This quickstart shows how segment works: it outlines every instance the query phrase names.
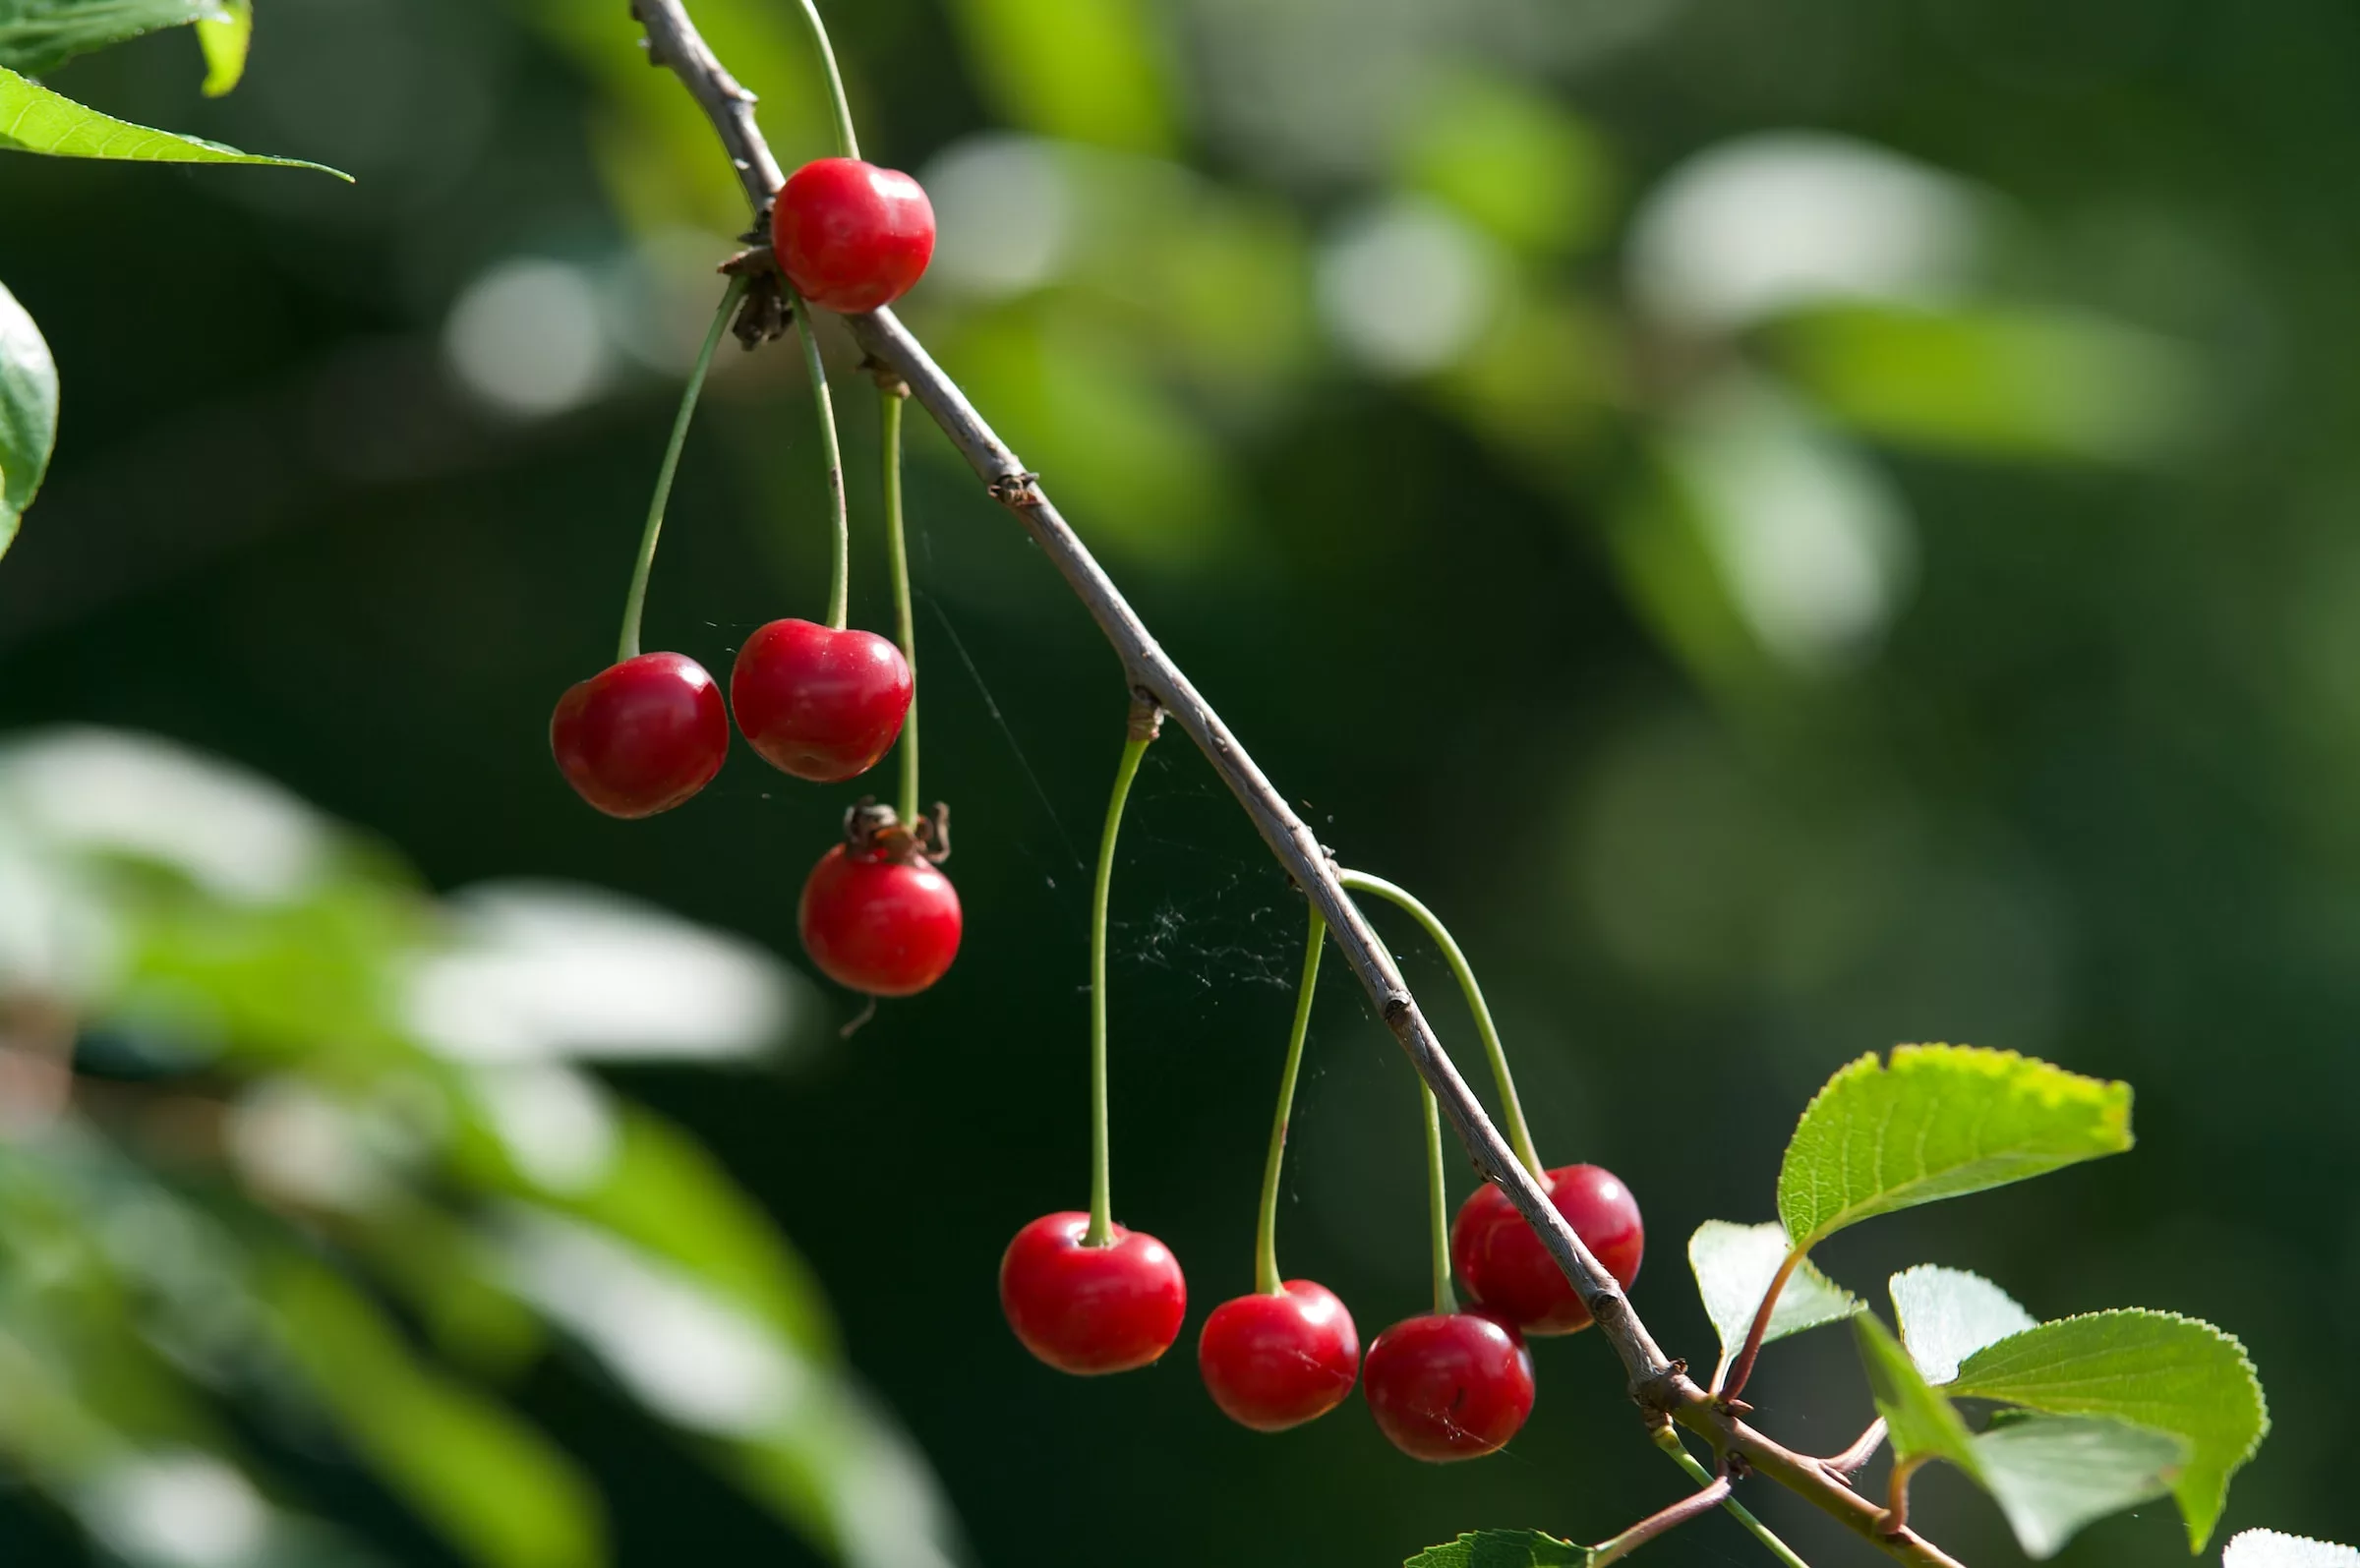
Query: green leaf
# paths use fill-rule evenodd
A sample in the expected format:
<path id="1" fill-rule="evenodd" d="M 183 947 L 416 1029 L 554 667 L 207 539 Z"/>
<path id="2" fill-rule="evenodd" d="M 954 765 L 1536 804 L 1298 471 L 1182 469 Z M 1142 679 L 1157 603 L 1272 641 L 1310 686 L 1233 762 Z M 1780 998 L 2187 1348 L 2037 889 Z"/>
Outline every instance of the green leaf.
<path id="1" fill-rule="evenodd" d="M 1175 142 L 1169 72 L 1154 18 L 1145 0 L 961 0 L 952 8 L 979 82 L 1008 120 L 1048 137 L 1142 152 L 1165 152 Z"/>
<path id="2" fill-rule="evenodd" d="M 1840 1071 L 1806 1108 L 1785 1153 L 1778 1183 L 1779 1216 L 1804 1249 L 1863 1219 L 2034 1177 L 2080 1161 L 2124 1151 L 2131 1146 L 2129 1085 L 2083 1076 L 2015 1053 L 1945 1045 L 1896 1046 L 1887 1067 L 1870 1053 Z"/>
<path id="3" fill-rule="evenodd" d="M 1403 1568 L 1561 1568 L 1564 1565 L 1585 1568 L 1594 1553 L 1588 1548 L 1533 1531 L 1505 1531 L 1488 1530 L 1460 1535 L 1454 1541 L 1427 1548 L 1406 1561 Z"/>
<path id="4" fill-rule="evenodd" d="M 0 284 L 0 555 L 4 555 L 44 476 L 55 438 L 60 394 L 55 363 L 31 317 L 5 286 Z"/>
<path id="5" fill-rule="evenodd" d="M 251 43 L 253 21 L 251 0 L 222 0 L 219 15 L 199 20 L 195 29 L 208 70 L 202 89 L 206 97 L 221 97 L 235 88 L 244 74 Z"/>
<path id="6" fill-rule="evenodd" d="M 2188 1461 L 2171 1488 L 2188 1524 L 2191 1550 L 2201 1550 L 2218 1520 L 2232 1476 L 2252 1455 L 2270 1426 L 2262 1387 L 2240 1342 L 2202 1321 L 2145 1309 L 2124 1309 L 2063 1319 L 2013 1336 L 1971 1356 L 1961 1367 L 1953 1392 L 2003 1401 L 2053 1414 L 2100 1416 L 2173 1435 L 2188 1445 Z"/>
<path id="7" fill-rule="evenodd" d="M 605 1560 L 596 1497 L 585 1478 L 548 1439 L 503 1408 L 416 1363 L 398 1335 L 367 1299 L 324 1268 L 288 1257 L 263 1283 L 284 1345 L 314 1392 L 353 1444 L 394 1488 L 475 1561 L 489 1568 L 594 1568 Z"/>
<path id="8" fill-rule="evenodd" d="M 150 32 L 222 16 L 221 0 L 0 0 L 0 67 L 36 76 L 45 74 L 71 58 Z"/>
<path id="9" fill-rule="evenodd" d="M 266 165 L 312 169 L 351 182 L 351 176 L 322 164 L 296 159 L 251 154 L 193 137 L 153 130 L 109 117 L 54 92 L 14 72 L 0 68 L 0 148 L 54 155 L 117 160 Z"/>
<path id="10" fill-rule="evenodd" d="M 2232 1538 L 2223 1552 L 2223 1568 L 2360 1568 L 2360 1549 L 2266 1530 L 2248 1530 Z"/>
<path id="11" fill-rule="evenodd" d="M 1874 1403 L 1885 1420 L 1897 1460 L 1915 1462 L 1937 1458 L 1949 1461 L 1981 1484 L 1986 1481 L 1973 1436 L 1951 1401 L 1928 1385 L 1902 1345 L 1873 1313 L 1861 1312 L 1853 1321 Z"/>
<path id="12" fill-rule="evenodd" d="M 1704 1307 L 1718 1333 L 1725 1364 L 1741 1344 L 1767 1288 L 1792 1249 L 1785 1228 L 1776 1222 L 1747 1226 L 1708 1219 L 1690 1236 L 1688 1258 Z M 1846 1318 L 1863 1309 L 1861 1300 L 1833 1282 L 1806 1260 L 1790 1277 L 1771 1315 L 1763 1343 Z"/>
<path id="13" fill-rule="evenodd" d="M 1938 1386 L 1955 1380 L 1960 1363 L 1975 1352 L 2036 1325 L 2037 1320 L 1997 1286 L 1975 1273 L 1922 1264 L 1890 1276 L 1889 1287 L 1903 1342 L 1927 1381 Z"/>
<path id="14" fill-rule="evenodd" d="M 2186 1452 L 2184 1444 L 2169 1435 L 2114 1422 L 2091 1418 L 2033 1416 L 1999 1422 L 1973 1440 L 1986 1482 L 2027 1555 L 2039 1560 L 2053 1555 L 2083 1525 L 2165 1495 Z"/>

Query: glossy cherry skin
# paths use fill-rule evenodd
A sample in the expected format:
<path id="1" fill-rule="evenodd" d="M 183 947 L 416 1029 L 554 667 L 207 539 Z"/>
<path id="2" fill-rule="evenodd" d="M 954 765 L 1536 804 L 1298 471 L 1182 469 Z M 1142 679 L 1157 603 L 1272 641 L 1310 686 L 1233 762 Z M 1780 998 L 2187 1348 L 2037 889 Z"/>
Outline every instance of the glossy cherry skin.
<path id="1" fill-rule="evenodd" d="M 1356 1329 L 1343 1304 L 1325 1287 L 1307 1280 L 1285 1281 L 1280 1294 L 1251 1294 L 1225 1302 L 1209 1316 L 1201 1333 L 1198 1351 L 1201 1374 L 1216 1406 L 1233 1420 L 1258 1431 L 1279 1431 L 1325 1415 L 1347 1397 L 1358 1375 L 1360 1348 Z"/>
<path id="2" fill-rule="evenodd" d="M 923 991 L 939 980 L 955 960 L 963 929 L 963 914 L 956 890 L 940 869 L 922 860 L 901 862 L 840 844 L 825 853 L 807 878 L 798 902 L 798 929 L 807 954 L 824 974 L 841 985 L 878 997 L 905 997 Z"/>
<path id="3" fill-rule="evenodd" d="M 1057 1369 L 1081 1376 L 1113 1373 L 1148 1365 L 1160 1358 L 1176 1339 L 1185 1313 L 1186 1293 L 1182 1270 L 1171 1252 L 1155 1238 L 1114 1224 L 1106 1247 L 1084 1246 L 1090 1216 L 1069 1210 L 1043 1216 L 1021 1229 L 1004 1253 L 999 1274 L 1000 1297 L 1005 1315 L 1020 1342 L 1037 1359 Z"/>
<path id="4" fill-rule="evenodd" d="M 726 758 L 730 730 L 720 692 L 709 673 L 695 661 L 674 652 L 635 655 L 568 688 L 557 703 L 550 726 L 551 750 L 562 775 L 583 799 L 609 816 L 633 820 L 668 810 L 689 799 L 716 776 Z"/>
<path id="5" fill-rule="evenodd" d="M 1413 1317 L 1385 1330 L 1368 1350 L 1362 1379 L 1365 1396 L 1381 1431 L 1401 1451 L 1420 1460 L 1439 1463 L 1475 1458 L 1497 1451 L 1514 1436 L 1530 1414 L 1536 1396 L 1530 1354 L 1520 1335 L 1512 1328 L 1477 1310 Z"/>
<path id="6" fill-rule="evenodd" d="M 856 629 L 838 630 L 800 619 L 787 618 L 766 623 L 747 638 L 738 651 L 731 676 L 731 705 L 739 729 L 759 755 L 790 775 L 816 783 L 840 783 L 864 773 L 893 745 L 904 724 L 914 690 L 911 670 L 900 649 L 882 636 Z"/>
<path id="7" fill-rule="evenodd" d="M 775 254 L 796 290 L 811 303 L 842 315 L 875 311 L 901 297 L 918 280 L 930 261 L 936 238 L 935 216 L 924 191 L 912 176 L 855 159 L 831 156 L 805 164 L 788 179 L 773 204 L 772 227 Z"/>
<path id="8" fill-rule="evenodd" d="M 1561 1335 L 1588 1326 L 1592 1317 L 1535 1233 L 1500 1189 L 1487 1183 L 1465 1201 L 1451 1226 L 1450 1249 L 1456 1275 L 1462 1287 L 1489 1310 L 1530 1335 Z M 1638 1276 L 1643 1255 L 1644 1232 L 1636 1200 L 1614 1175 L 1595 1165 L 1579 1164 L 1549 1170 L 1545 1184 L 1553 1202 L 1603 1266 L 1626 1289 Z"/>

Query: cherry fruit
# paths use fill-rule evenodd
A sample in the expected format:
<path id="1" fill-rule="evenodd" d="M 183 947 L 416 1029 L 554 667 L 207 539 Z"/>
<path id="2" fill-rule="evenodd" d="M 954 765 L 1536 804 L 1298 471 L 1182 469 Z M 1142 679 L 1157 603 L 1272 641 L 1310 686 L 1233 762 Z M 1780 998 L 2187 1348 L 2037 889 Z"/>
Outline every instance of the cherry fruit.
<path id="1" fill-rule="evenodd" d="M 852 158 L 828 157 L 805 164 L 787 180 L 772 205 L 773 251 L 790 279 L 807 301 L 841 315 L 875 311 L 905 294 L 919 278 L 929 262 L 937 236 L 934 214 L 924 191 L 912 176 Z"/>
<path id="2" fill-rule="evenodd" d="M 1362 1373 L 1365 1396 L 1380 1429 L 1394 1446 L 1415 1459 L 1439 1463 L 1482 1457 L 1504 1447 L 1519 1430 L 1533 1408 L 1535 1389 L 1530 1353 L 1516 1330 L 1481 1311 L 1416 1316 L 1388 1327 L 1370 1347 Z"/>
<path id="3" fill-rule="evenodd" d="M 1336 1407 L 1350 1392 L 1358 1375 L 1360 1348 L 1355 1326 L 1343 1304 L 1328 1289 L 1308 1280 L 1293 1280 L 1275 1294 L 1256 1293 L 1224 1302 L 1207 1319 L 1198 1344 L 1201 1374 L 1216 1406 L 1233 1420 L 1258 1431 L 1278 1431 L 1309 1422 Z"/>
<path id="4" fill-rule="evenodd" d="M 710 674 L 695 661 L 677 653 L 657 652 L 626 659 L 568 688 L 558 702 L 550 724 L 551 752 L 568 783 L 588 803 L 610 816 L 634 820 L 683 804 L 715 777 L 726 758 L 730 731 L 720 693 Z"/>
<path id="5" fill-rule="evenodd" d="M 1080 1376 L 1109 1373 L 1142 1367 L 1158 1360 L 1176 1339 L 1185 1313 L 1186 1294 L 1182 1270 L 1171 1252 L 1155 1238 L 1114 1224 L 1108 1244 L 1094 1248 L 1084 1243 L 1090 1216 L 1070 1211 L 1045 1215 L 1023 1228 L 1007 1248 L 1000 1266 L 999 1289 L 1004 1312 L 1019 1341 L 1035 1357 L 1052 1367 Z"/>
<path id="6" fill-rule="evenodd" d="M 1591 1314 L 1524 1218 L 1498 1187 L 1487 1184 L 1465 1200 L 1451 1227 L 1450 1247 L 1455 1272 L 1462 1286 L 1489 1310 L 1530 1335 L 1565 1334 L 1589 1325 Z M 1595 1165 L 1579 1164 L 1549 1170 L 1543 1184 L 1553 1203 L 1603 1266 L 1626 1289 L 1638 1276 L 1643 1255 L 1644 1233 L 1638 1206 L 1627 1189 L 1609 1172 Z"/>
<path id="7" fill-rule="evenodd" d="M 963 914 L 956 889 L 940 869 L 922 859 L 898 859 L 880 851 L 838 844 L 820 859 L 805 882 L 798 904 L 798 929 L 807 954 L 822 972 L 842 986 L 877 997 L 905 997 L 923 991 L 939 980 L 955 960 L 963 929 Z"/>
<path id="8" fill-rule="evenodd" d="M 913 674 L 900 649 L 882 636 L 856 629 L 834 629 L 805 620 L 789 618 L 768 622 L 748 637 L 738 651 L 731 676 L 731 705 L 741 732 L 760 755 L 789 775 L 816 783 L 837 783 L 855 778 L 874 765 L 899 736 L 913 698 Z"/>

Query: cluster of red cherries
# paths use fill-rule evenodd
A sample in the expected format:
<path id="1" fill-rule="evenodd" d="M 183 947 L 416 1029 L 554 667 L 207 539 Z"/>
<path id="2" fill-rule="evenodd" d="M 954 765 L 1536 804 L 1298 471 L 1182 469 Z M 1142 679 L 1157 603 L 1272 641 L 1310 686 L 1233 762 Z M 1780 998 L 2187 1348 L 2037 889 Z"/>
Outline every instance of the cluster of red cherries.
<path id="1" fill-rule="evenodd" d="M 1591 1316 L 1533 1230 L 1497 1187 L 1485 1185 L 1460 1206 L 1449 1233 L 1450 1265 L 1475 1307 L 1410 1317 L 1379 1334 L 1363 1360 L 1352 1316 L 1332 1291 L 1306 1279 L 1226 1301 L 1208 1316 L 1198 1342 L 1199 1370 L 1220 1411 L 1250 1428 L 1273 1432 L 1302 1424 L 1337 1407 L 1359 1379 L 1378 1427 L 1404 1454 L 1435 1463 L 1481 1457 L 1503 1448 L 1524 1424 L 1535 1400 L 1534 1372 L 1524 1337 L 1567 1334 L 1589 1325 Z M 1018 1338 L 1039 1361 L 1068 1373 L 1091 1375 L 1134 1369 L 1157 1362 L 1180 1333 L 1187 1301 L 1182 1270 L 1170 1250 L 1151 1236 L 1113 1225 L 1109 1246 L 1085 1246 L 1087 1214 L 1049 1214 L 1021 1230 L 1002 1258 L 1001 1305 Z M 1599 1166 L 1579 1164 L 1548 1170 L 1543 1185 L 1555 1206 L 1608 1271 L 1626 1288 L 1636 1279 L 1645 1238 L 1637 1203 L 1623 1184 Z"/>
<path id="2" fill-rule="evenodd" d="M 568 688 L 555 708 L 549 735 L 558 767 L 582 799 L 611 817 L 640 819 L 680 806 L 717 777 L 729 750 L 731 720 L 759 757 L 791 776 L 822 784 L 848 782 L 872 768 L 898 740 L 915 694 L 911 663 L 891 640 L 868 631 L 784 617 L 760 626 L 740 647 L 731 673 L 728 712 L 714 678 L 695 660 L 676 652 L 638 653 Z M 902 998 L 927 989 L 949 969 L 959 948 L 964 920 L 955 888 L 928 855 L 928 836 L 871 813 L 849 819 L 847 841 L 829 849 L 809 874 L 798 903 L 798 932 L 815 965 L 841 985 L 875 996 Z M 935 220 L 924 191 L 909 175 L 839 156 L 808 163 L 786 182 L 772 209 L 773 253 L 805 302 L 841 314 L 872 311 L 903 295 L 923 273 L 935 245 Z"/>

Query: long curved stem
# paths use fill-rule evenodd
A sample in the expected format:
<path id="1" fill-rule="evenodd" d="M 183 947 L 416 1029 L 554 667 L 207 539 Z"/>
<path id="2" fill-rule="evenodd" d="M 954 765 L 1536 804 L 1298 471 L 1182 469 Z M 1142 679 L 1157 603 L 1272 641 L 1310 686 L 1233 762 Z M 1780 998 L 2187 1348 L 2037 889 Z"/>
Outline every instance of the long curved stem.
<path id="1" fill-rule="evenodd" d="M 919 806 L 919 739 L 914 609 L 905 523 L 902 473 L 902 429 L 907 390 L 897 385 L 881 392 L 881 433 L 883 487 L 890 573 L 896 604 L 898 639 L 913 681 L 913 694 L 899 738 L 899 819 L 907 827 L 915 823 Z"/>
<path id="2" fill-rule="evenodd" d="M 782 276 L 779 286 L 787 292 L 814 401 L 821 441 L 833 522 L 830 591 L 827 625 L 842 631 L 849 621 L 849 570 L 850 537 L 849 512 L 843 461 L 829 386 L 807 302 Z"/>
<path id="3" fill-rule="evenodd" d="M 854 123 L 838 63 L 825 26 L 814 0 L 802 0 L 801 9 L 816 49 L 824 68 L 835 123 L 839 152 L 845 158 L 857 158 L 859 154 Z"/>
<path id="4" fill-rule="evenodd" d="M 701 390 L 720 340 L 749 284 L 745 277 L 734 277 L 727 288 L 687 380 L 659 472 L 626 598 L 619 644 L 618 663 L 636 657 L 640 651 L 643 609 L 670 493 Z"/>
<path id="5" fill-rule="evenodd" d="M 1257 1230 L 1256 1289 L 1262 1294 L 1280 1294 L 1284 1286 L 1276 1258 L 1275 1232 L 1285 1143 L 1327 934 L 1326 921 L 1315 907 L 1310 910 L 1306 953 L 1267 1157 Z"/>
<path id="6" fill-rule="evenodd" d="M 1449 1214 L 1439 1107 L 1432 1089 L 1421 1081 L 1421 1098 L 1424 1117 L 1427 1159 L 1430 1234 L 1432 1256 L 1434 1312 L 1440 1316 L 1457 1311 L 1457 1304 L 1451 1280 L 1449 1249 Z"/>
<path id="7" fill-rule="evenodd" d="M 1346 890 L 1372 894 L 1397 905 L 1416 919 L 1443 954 L 1458 983 L 1476 1022 L 1503 1104 L 1503 1114 L 1509 1139 L 1517 1154 L 1537 1179 L 1546 1176 L 1517 1093 L 1499 1032 L 1471 966 L 1458 945 L 1432 910 L 1402 888 L 1378 877 L 1347 869 L 1338 871 L 1339 881 Z"/>
<path id="8" fill-rule="evenodd" d="M 1702 1489 L 1671 1505 L 1591 1549 L 1588 1568 L 1604 1568 L 1678 1526 L 1708 1512 L 1728 1499 L 1733 1484 L 1726 1475 L 1714 1479 Z"/>
<path id="9" fill-rule="evenodd" d="M 1091 1219 L 1083 1241 L 1085 1246 L 1103 1247 L 1111 1241 L 1110 1162 L 1107 1053 L 1107 924 L 1114 854 L 1127 797 L 1153 732 L 1135 724 L 1126 742 L 1110 796 L 1098 853 L 1092 908 L 1091 947 L 1092 1150 L 1092 1160 Z"/>
<path id="10" fill-rule="evenodd" d="M 1802 1558 L 1744 1505 L 1731 1497 L 1723 1500 L 1722 1507 L 1788 1568 L 1811 1568 Z M 1687 1474 L 1701 1485 L 1710 1485 L 1716 1478 L 1685 1447 L 1676 1427 L 1668 1423 L 1654 1430 L 1654 1440 Z"/>
<path id="11" fill-rule="evenodd" d="M 1803 1249 L 1794 1249 L 1782 1262 L 1769 1284 L 1739 1351 L 1718 1371 L 1712 1391 L 1716 1397 L 1735 1398 L 1743 1390 L 1765 1341 L 1768 1326 L 1784 1289 L 1805 1255 Z"/>

